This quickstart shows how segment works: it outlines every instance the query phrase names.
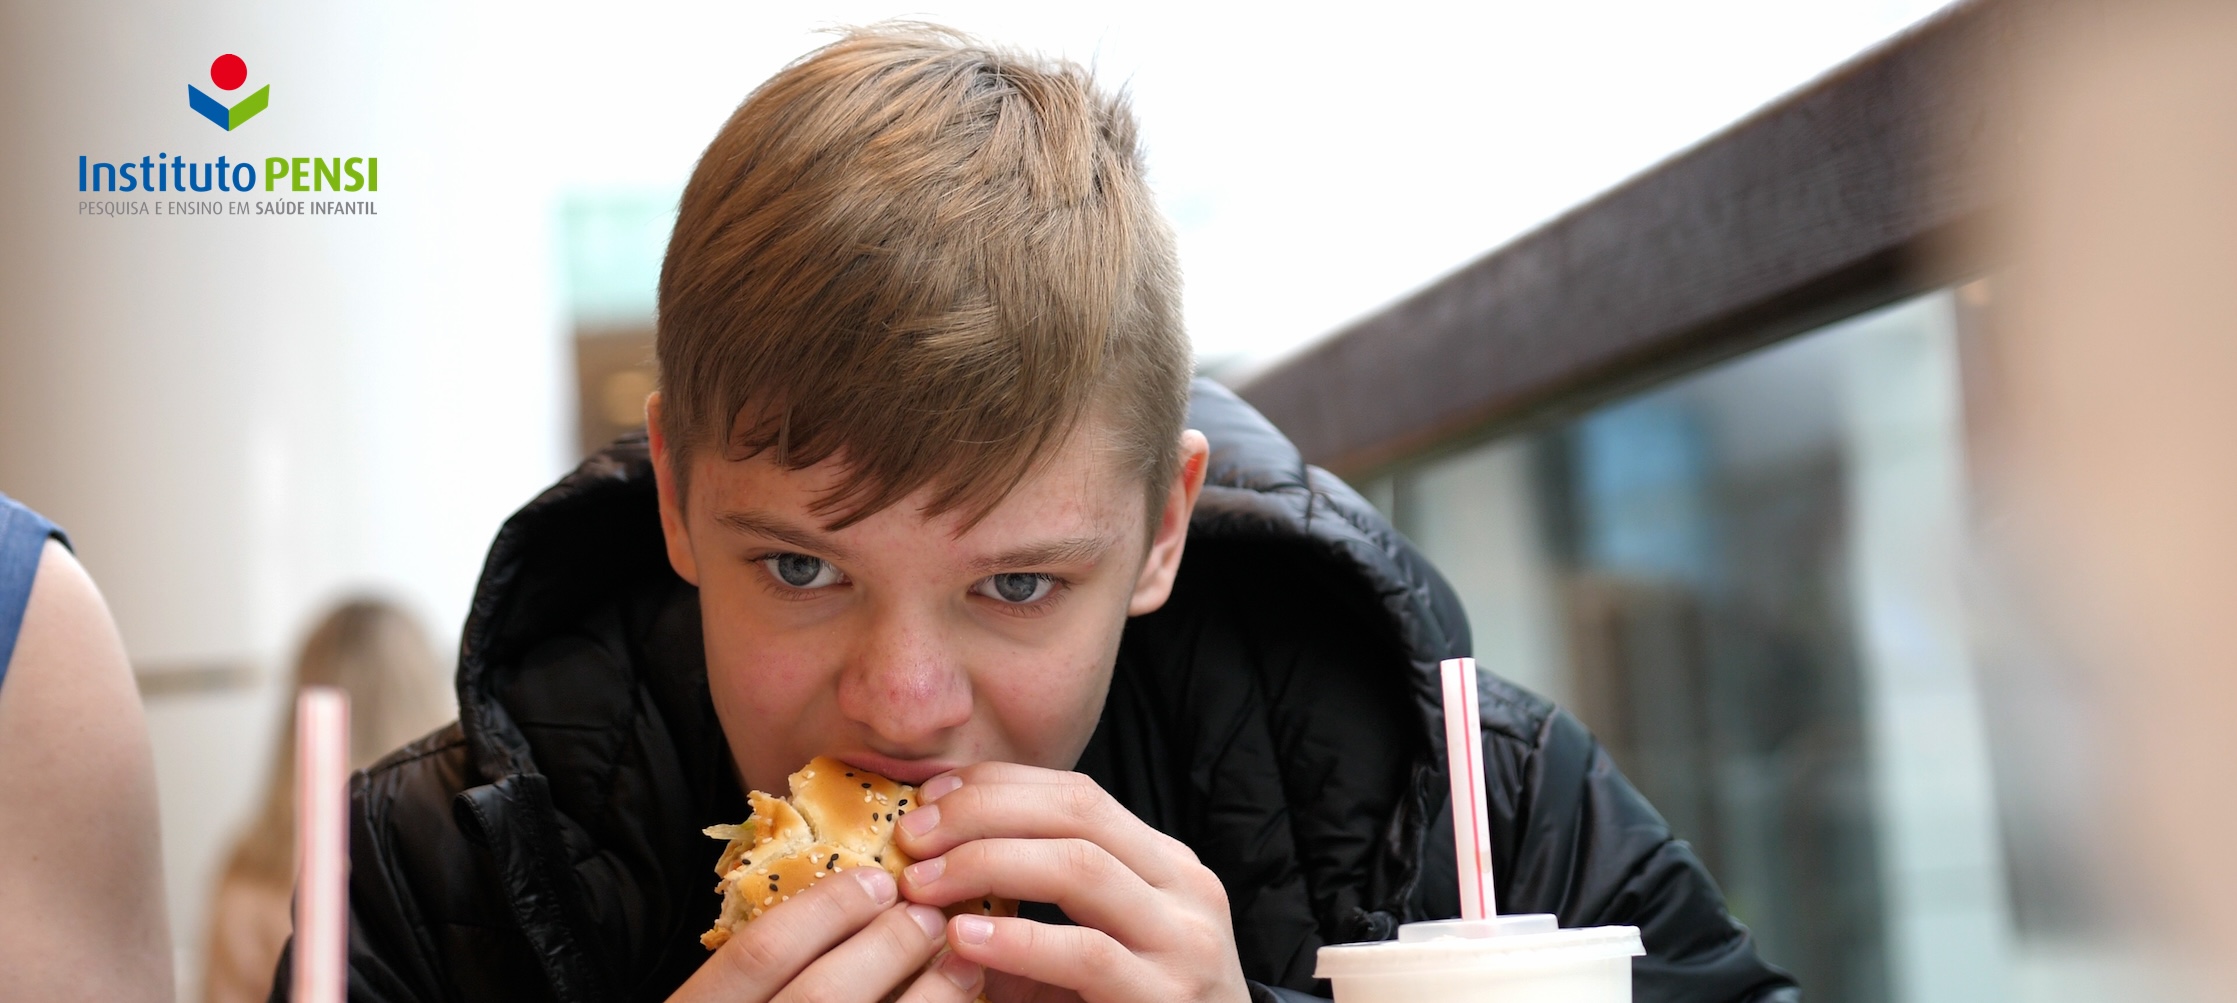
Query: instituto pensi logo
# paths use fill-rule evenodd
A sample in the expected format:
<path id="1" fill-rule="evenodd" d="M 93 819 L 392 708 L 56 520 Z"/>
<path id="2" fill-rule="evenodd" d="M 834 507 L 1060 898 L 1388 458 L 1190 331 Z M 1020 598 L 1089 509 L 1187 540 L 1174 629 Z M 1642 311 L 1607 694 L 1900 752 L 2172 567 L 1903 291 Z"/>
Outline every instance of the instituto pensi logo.
<path id="1" fill-rule="evenodd" d="M 221 128 L 230 131 L 239 127 L 267 107 L 269 100 L 269 84 L 229 107 L 190 83 L 189 88 L 189 103 L 191 108 Z M 246 62 L 236 55 L 228 53 L 215 58 L 210 68 L 210 79 L 214 86 L 223 91 L 235 91 L 245 83 L 247 75 Z"/>
<path id="2" fill-rule="evenodd" d="M 380 158 L 366 155 L 298 156 L 296 150 L 268 150 L 259 158 L 229 137 L 223 141 L 199 132 L 204 139 L 187 146 L 217 145 L 226 152 L 215 154 L 144 148 L 97 159 L 98 154 L 84 153 L 76 157 L 76 190 L 84 195 L 133 193 L 134 197 L 79 197 L 78 214 L 101 217 L 170 216 L 265 216 L 269 217 L 378 216 L 379 207 L 373 196 L 380 191 Z M 200 87 L 189 84 L 189 109 L 230 134 L 269 108 L 270 85 L 262 86 L 228 106 Z M 209 83 L 220 93 L 241 91 L 249 78 L 247 65 L 239 55 L 226 52 L 209 65 Z M 301 198 L 295 195 L 332 192 L 341 197 Z M 300 114 L 302 105 L 291 102 L 289 114 Z M 278 137 L 289 130 L 261 133 L 267 137 Z"/>

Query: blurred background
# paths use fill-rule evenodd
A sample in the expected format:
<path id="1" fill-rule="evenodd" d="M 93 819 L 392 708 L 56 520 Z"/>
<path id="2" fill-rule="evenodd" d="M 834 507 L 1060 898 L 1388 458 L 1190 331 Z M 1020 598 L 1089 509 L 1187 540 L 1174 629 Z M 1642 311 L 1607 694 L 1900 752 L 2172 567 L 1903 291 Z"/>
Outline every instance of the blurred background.
<path id="1" fill-rule="evenodd" d="M 336 603 L 370 593 L 426 627 L 446 673 L 484 550 L 500 521 L 590 450 L 638 424 L 652 373 L 653 286 L 677 195 L 701 147 L 749 89 L 836 25 L 915 16 L 1089 64 L 1134 95 L 1160 200 L 1179 235 L 1198 362 L 1297 432 L 1326 416 L 1284 405 L 1351 372 L 1337 364 L 1503 249 L 1615 220 L 1612 240 L 1658 258 L 1750 269 L 1593 207 L 1725 157 L 1738 123 L 1797 121 L 1858 64 L 1911 58 L 1973 16 L 1931 0 L 1620 0 L 1265 9 L 1153 2 L 1107 7 L 1012 3 L 543 5 L 9 4 L 0 23 L 0 122 L 0 488 L 65 525 L 116 614 L 142 683 L 158 758 L 166 876 L 183 996 L 196 993 L 220 871 L 263 804 L 298 649 Z M 1710 864 L 1768 955 L 1826 1002 L 2116 999 L 2173 969 L 2113 932 L 2091 868 L 2102 855 L 2079 795 L 2094 759 L 2086 658 L 2037 628 L 2038 600 L 1984 553 L 1999 515 L 1989 404 L 2032 399 L 1996 385 L 1999 305 L 2025 270 L 1926 223 L 1853 282 L 1831 264 L 1614 361 L 1567 364 L 1554 390 L 1401 429 L 1362 449 L 1304 433 L 1306 454 L 1358 483 L 1460 586 L 1485 666 L 1573 707 Z M 120 162 L 156 154 L 381 158 L 376 216 L 106 218 L 79 212 L 77 157 Z M 272 105 L 235 132 L 217 132 L 178 100 L 222 52 L 240 55 Z M 1954 187 L 1835 193 L 1836 205 L 1977 200 L 1993 159 L 1960 139 L 1933 170 L 1966 178 Z M 1950 78 L 1926 76 L 1882 115 L 1817 123 L 1867 154 Z M 1735 242 L 1722 198 L 1678 202 L 1668 211 Z M 2016 71 L 1966 80 L 2017 105 L 2049 85 Z M 1420 395 L 1406 374 L 1383 374 L 1328 400 Z M 1625 283 L 1605 276 L 1559 314 L 1590 320 Z M 1870 232 L 1871 219 L 1796 217 L 1779 232 Z M 1529 351 L 1530 334 L 1486 321 L 1477 342 Z M 1682 296 L 1638 309 L 1672 317 L 1696 306 Z"/>

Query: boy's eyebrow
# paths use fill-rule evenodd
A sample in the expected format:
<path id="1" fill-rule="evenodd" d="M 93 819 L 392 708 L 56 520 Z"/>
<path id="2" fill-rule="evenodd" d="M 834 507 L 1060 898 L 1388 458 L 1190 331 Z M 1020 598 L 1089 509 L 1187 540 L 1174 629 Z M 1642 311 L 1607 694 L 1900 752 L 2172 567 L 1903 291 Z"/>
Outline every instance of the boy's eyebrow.
<path id="1" fill-rule="evenodd" d="M 804 550 L 843 561 L 851 560 L 853 555 L 846 549 L 810 531 L 796 527 L 767 514 L 753 511 L 728 511 L 717 513 L 714 517 L 716 522 L 738 532 L 760 536 Z"/>
<path id="2" fill-rule="evenodd" d="M 973 571 L 989 574 L 1039 566 L 1053 566 L 1077 563 L 1092 563 L 1110 549 L 1111 541 L 1101 538 L 1084 537 L 1057 540 L 1029 545 L 971 561 Z"/>

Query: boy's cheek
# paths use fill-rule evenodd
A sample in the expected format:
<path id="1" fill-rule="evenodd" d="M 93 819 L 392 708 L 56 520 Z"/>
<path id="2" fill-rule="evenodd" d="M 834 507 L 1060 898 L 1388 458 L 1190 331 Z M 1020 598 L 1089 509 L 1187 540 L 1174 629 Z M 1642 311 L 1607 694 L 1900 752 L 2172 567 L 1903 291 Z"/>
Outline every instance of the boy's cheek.
<path id="1" fill-rule="evenodd" d="M 999 725 L 1009 747 L 1005 755 L 993 757 L 1056 770 L 1073 769 L 1099 721 L 1107 697 L 1115 654 L 1115 640 L 1108 650 L 1093 646 L 1055 665 L 1039 664 L 1026 671 L 1003 672 L 998 678 L 986 673 L 973 680 L 976 697 Z"/>
<path id="2" fill-rule="evenodd" d="M 1027 651 L 1011 649 L 977 662 L 984 668 L 972 679 L 976 697 L 990 718 L 997 720 L 1010 748 L 1007 760 L 1058 770 L 1073 769 L 1099 721 L 1107 697 L 1126 621 L 1123 611 L 1126 584 L 1113 579 L 1088 590 L 1050 626 L 1056 628 Z"/>
<path id="3" fill-rule="evenodd" d="M 831 674 L 818 665 L 795 660 L 796 653 L 734 637 L 725 639 L 710 631 L 707 637 L 707 667 L 710 698 L 742 776 L 756 789 L 782 790 L 783 778 L 807 759 L 825 750 L 815 738 L 839 730 L 840 722 L 818 716 L 829 714 L 830 701 L 817 698 L 832 688 L 826 678 Z"/>
<path id="4" fill-rule="evenodd" d="M 758 656 L 732 646 L 708 644 L 707 661 L 709 690 L 726 729 L 751 724 L 757 729 L 766 729 L 766 722 L 791 720 L 807 701 L 807 693 L 813 686 L 806 673 L 785 661 L 778 653 L 764 653 Z"/>
<path id="5" fill-rule="evenodd" d="M 819 662 L 835 660 L 844 648 L 832 640 L 840 626 L 827 617 L 802 623 L 797 610 L 766 608 L 781 601 L 764 594 L 746 594 L 738 582 L 711 578 L 701 591 L 702 632 L 711 689 L 720 701 L 764 712 L 782 712 L 803 701 L 822 672 Z"/>

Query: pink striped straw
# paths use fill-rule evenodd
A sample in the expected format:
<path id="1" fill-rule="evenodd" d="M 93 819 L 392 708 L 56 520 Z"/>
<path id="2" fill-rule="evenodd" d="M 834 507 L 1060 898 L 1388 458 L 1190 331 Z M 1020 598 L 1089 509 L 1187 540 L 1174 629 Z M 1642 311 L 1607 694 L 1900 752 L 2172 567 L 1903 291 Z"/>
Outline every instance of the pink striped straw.
<path id="1" fill-rule="evenodd" d="M 1446 659 L 1440 663 L 1454 836 L 1462 920 L 1481 920 L 1497 915 L 1488 824 L 1476 667 L 1473 658 Z"/>
<path id="2" fill-rule="evenodd" d="M 296 820 L 298 873 L 291 999 L 300 1003 L 343 1003 L 346 993 L 348 835 L 349 713 L 347 693 L 332 687 L 305 687 L 298 697 L 296 746 Z"/>

